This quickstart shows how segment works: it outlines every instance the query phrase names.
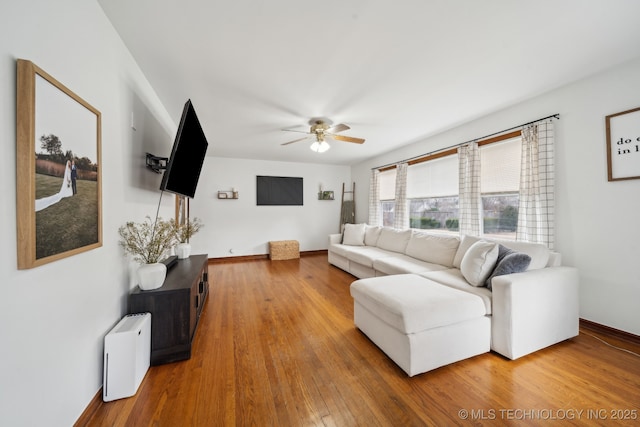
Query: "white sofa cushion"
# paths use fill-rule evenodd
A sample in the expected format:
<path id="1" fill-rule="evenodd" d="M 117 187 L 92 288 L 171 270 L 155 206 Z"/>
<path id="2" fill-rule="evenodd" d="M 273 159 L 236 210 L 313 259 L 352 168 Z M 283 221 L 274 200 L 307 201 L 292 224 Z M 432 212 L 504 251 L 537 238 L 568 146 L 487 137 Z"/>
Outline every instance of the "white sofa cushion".
<path id="1" fill-rule="evenodd" d="M 473 244 L 466 252 L 462 260 L 460 269 L 463 275 L 472 286 L 484 286 L 487 279 L 495 267 L 499 250 L 499 245 L 492 242 L 478 241 Z"/>
<path id="2" fill-rule="evenodd" d="M 390 252 L 379 248 L 367 246 L 350 246 L 342 245 L 348 248 L 344 256 L 349 259 L 349 260 L 369 268 L 373 268 L 373 261 L 377 259 L 387 257 L 400 256 L 401 254 Z"/>
<path id="3" fill-rule="evenodd" d="M 442 265 L 448 267 L 452 267 L 454 258 L 461 240 L 456 236 L 444 236 L 436 235 L 414 230 L 408 243 L 405 252 L 409 256 L 427 262 Z"/>
<path id="4" fill-rule="evenodd" d="M 474 236 L 464 235 L 461 241 L 453 261 L 453 266 L 460 269 L 462 259 L 467 250 L 476 242 L 481 240 L 498 243 L 516 251 L 524 253 L 531 257 L 531 262 L 527 270 L 541 269 L 546 267 L 550 258 L 550 251 L 545 245 L 538 243 L 497 239 L 482 238 Z"/>
<path id="5" fill-rule="evenodd" d="M 531 257 L 531 261 L 527 270 L 541 269 L 546 267 L 550 258 L 550 250 L 544 244 L 518 241 L 509 241 L 497 240 L 495 241 L 511 249 L 528 255 Z"/>
<path id="6" fill-rule="evenodd" d="M 358 280 L 352 283 L 350 287 L 351 296 L 385 322 L 403 333 L 412 334 L 485 316 L 485 306 L 480 298 L 472 294 L 441 285 L 421 276 L 410 274 L 397 275 Z"/>
<path id="7" fill-rule="evenodd" d="M 403 255 L 397 254 L 398 256 L 380 258 L 373 261 L 373 268 L 377 271 L 386 275 L 410 273 L 419 273 L 447 269 L 447 267 L 442 265 L 422 261 L 407 255 Z"/>
<path id="8" fill-rule="evenodd" d="M 350 224 L 348 223 L 344 225 L 343 238 L 342 242 L 344 245 L 357 246 L 364 246 L 365 230 L 365 224 Z"/>
<path id="9" fill-rule="evenodd" d="M 383 227 L 377 242 L 377 247 L 390 251 L 400 253 L 404 253 L 412 233 L 412 229 L 400 230 L 387 227 Z"/>
<path id="10" fill-rule="evenodd" d="M 367 246 L 377 246 L 377 242 L 381 232 L 382 228 L 381 226 L 376 226 L 366 225 L 365 228 L 364 244 Z"/>
<path id="11" fill-rule="evenodd" d="M 420 276 L 430 279 L 445 286 L 455 288 L 479 296 L 483 301 L 487 315 L 492 315 L 493 297 L 492 291 L 484 287 L 475 287 L 470 285 L 463 276 L 460 270 L 456 268 L 419 273 Z"/>
<path id="12" fill-rule="evenodd" d="M 336 254 L 341 256 L 346 257 L 351 247 L 337 243 L 331 243 L 329 246 L 328 252 L 332 252 Z"/>

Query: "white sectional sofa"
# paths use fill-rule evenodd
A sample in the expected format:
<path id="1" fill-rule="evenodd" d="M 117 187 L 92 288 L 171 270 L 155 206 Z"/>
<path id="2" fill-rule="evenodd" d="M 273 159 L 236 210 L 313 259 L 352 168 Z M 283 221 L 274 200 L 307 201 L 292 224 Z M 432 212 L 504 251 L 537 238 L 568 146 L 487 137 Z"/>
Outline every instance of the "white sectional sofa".
<path id="1" fill-rule="evenodd" d="M 347 224 L 343 233 L 330 235 L 328 262 L 360 278 L 351 285 L 351 293 L 354 298 L 354 321 L 357 326 L 411 376 L 459 360 L 492 350 L 510 359 L 514 359 L 578 335 L 578 274 L 577 269 L 561 265 L 561 255 L 540 244 L 437 234 L 419 230 L 400 230 L 363 224 Z"/>

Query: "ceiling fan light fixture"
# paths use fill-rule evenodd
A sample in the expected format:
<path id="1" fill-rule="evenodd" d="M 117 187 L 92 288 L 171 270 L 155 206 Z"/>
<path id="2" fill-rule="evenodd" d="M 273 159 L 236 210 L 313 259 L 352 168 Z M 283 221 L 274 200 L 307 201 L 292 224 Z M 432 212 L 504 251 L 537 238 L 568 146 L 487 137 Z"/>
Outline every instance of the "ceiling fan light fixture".
<path id="1" fill-rule="evenodd" d="M 336 134 L 351 128 L 347 125 L 342 123 L 332 126 L 327 121 L 320 119 L 315 119 L 312 124 L 308 132 L 295 129 L 282 129 L 283 131 L 296 132 L 311 135 L 311 137 L 300 138 L 280 144 L 280 145 L 284 146 L 308 139 L 315 136 L 315 141 L 311 144 L 310 149 L 315 152 L 322 153 L 330 149 L 330 145 L 325 141 L 325 137 L 333 138 L 333 140 L 345 142 L 361 144 L 365 142 L 365 139 L 341 135 Z"/>
<path id="2" fill-rule="evenodd" d="M 330 145 L 325 141 L 324 140 L 322 141 L 316 141 L 311 144 L 310 149 L 315 152 L 322 153 L 330 149 Z"/>

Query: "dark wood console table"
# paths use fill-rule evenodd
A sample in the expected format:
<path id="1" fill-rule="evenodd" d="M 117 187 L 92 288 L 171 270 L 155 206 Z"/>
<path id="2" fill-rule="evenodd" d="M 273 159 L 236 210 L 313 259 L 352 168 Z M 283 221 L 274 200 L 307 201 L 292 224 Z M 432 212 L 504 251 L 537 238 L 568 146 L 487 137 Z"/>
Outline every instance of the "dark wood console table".
<path id="1" fill-rule="evenodd" d="M 191 346 L 202 310 L 208 294 L 208 255 L 193 255 L 186 259 L 180 260 L 168 271 L 163 286 L 157 289 L 144 291 L 136 287 L 129 296 L 129 314 L 147 312 L 151 313 L 151 365 L 157 365 L 191 358 Z"/>

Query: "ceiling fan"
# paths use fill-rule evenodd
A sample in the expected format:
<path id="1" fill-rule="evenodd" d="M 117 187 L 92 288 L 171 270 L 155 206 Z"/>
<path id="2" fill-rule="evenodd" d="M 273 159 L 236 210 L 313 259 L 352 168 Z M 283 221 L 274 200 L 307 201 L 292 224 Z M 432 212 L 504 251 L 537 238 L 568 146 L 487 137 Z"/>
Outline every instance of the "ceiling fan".
<path id="1" fill-rule="evenodd" d="M 345 124 L 338 124 L 332 127 L 325 119 L 312 119 L 310 122 L 311 126 L 309 132 L 292 129 L 281 129 L 284 131 L 304 133 L 308 136 L 287 142 L 280 145 L 287 145 L 312 138 L 316 140 L 311 144 L 310 149 L 320 153 L 327 151 L 330 147 L 325 138 L 341 141 L 361 144 L 365 142 L 363 138 L 358 138 L 341 135 L 336 134 L 351 128 Z"/>

